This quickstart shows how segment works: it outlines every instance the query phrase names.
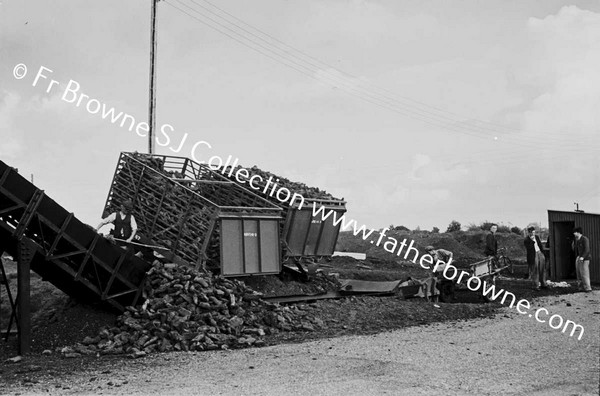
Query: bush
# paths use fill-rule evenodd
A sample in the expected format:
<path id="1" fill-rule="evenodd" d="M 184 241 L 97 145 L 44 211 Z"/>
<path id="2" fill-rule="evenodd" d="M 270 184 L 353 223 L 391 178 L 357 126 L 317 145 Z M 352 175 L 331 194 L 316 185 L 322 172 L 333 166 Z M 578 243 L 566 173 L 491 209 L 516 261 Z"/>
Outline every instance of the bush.
<path id="1" fill-rule="evenodd" d="M 500 233 L 510 233 L 511 231 L 509 226 L 501 224 L 497 224 L 497 232 Z M 481 224 L 481 229 L 484 230 L 488 231 L 493 223 L 486 220 L 486 221 Z"/>
<path id="2" fill-rule="evenodd" d="M 482 222 L 479 227 L 480 227 L 481 230 L 489 231 L 492 224 L 494 224 L 495 223 L 485 220 L 487 221 Z M 500 232 L 500 225 L 498 225 L 498 230 L 496 231 Z"/>
<path id="3" fill-rule="evenodd" d="M 467 227 L 467 231 L 478 231 L 482 230 L 482 226 L 474 223 L 470 223 Z"/>
<path id="4" fill-rule="evenodd" d="M 453 232 L 460 231 L 461 229 L 461 223 L 455 220 L 453 220 L 448 226 L 446 232 Z"/>
<path id="5" fill-rule="evenodd" d="M 440 229 L 437 227 L 433 227 L 432 232 L 433 233 L 439 233 Z"/>
<path id="6" fill-rule="evenodd" d="M 485 221 L 478 225 L 474 223 L 470 223 L 468 227 L 468 231 L 489 231 L 492 224 L 496 224 L 491 222 L 486 220 L 487 221 Z M 511 232 L 511 228 L 507 225 L 499 224 L 495 223 L 497 224 L 497 232 L 500 233 L 509 233 Z"/>
<path id="7" fill-rule="evenodd" d="M 411 231 L 410 229 L 402 225 L 398 226 L 391 228 L 389 229 L 396 231 Z"/>
<path id="8" fill-rule="evenodd" d="M 511 232 L 518 235 L 522 235 L 522 231 L 519 227 L 515 226 L 514 226 L 510 229 L 510 233 Z"/>

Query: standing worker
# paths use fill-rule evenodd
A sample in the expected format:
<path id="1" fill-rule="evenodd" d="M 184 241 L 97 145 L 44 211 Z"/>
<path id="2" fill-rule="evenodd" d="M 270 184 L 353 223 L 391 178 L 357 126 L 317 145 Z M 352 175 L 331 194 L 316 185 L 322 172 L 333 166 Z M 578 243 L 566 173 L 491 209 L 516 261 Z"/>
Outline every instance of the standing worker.
<path id="1" fill-rule="evenodd" d="M 115 241 L 120 245 L 124 245 L 132 242 L 137 232 L 137 224 L 134 217 L 131 213 L 133 209 L 133 202 L 130 200 L 126 200 L 121 204 L 120 211 L 113 213 L 102 220 L 96 228 L 97 233 L 104 225 L 111 223 L 114 224 L 114 229 L 110 232 L 114 238 L 125 240 L 125 242 L 121 241 Z"/>
<path id="2" fill-rule="evenodd" d="M 527 254 L 527 260 L 529 271 L 533 285 L 534 290 L 540 290 L 540 285 L 543 289 L 547 287 L 546 280 L 546 261 L 542 249 L 543 246 L 540 239 L 536 234 L 535 227 L 531 226 L 527 228 L 528 235 L 524 240 L 524 244 Z"/>
<path id="3" fill-rule="evenodd" d="M 497 255 L 498 245 L 496 238 L 496 233 L 498 228 L 497 224 L 493 223 L 490 227 L 490 232 L 486 237 L 486 243 L 484 253 L 484 255 L 489 256 L 487 257 L 491 256 L 495 257 Z"/>
<path id="4" fill-rule="evenodd" d="M 578 283 L 578 288 L 580 291 L 591 292 L 592 290 L 590 282 L 589 265 L 591 257 L 589 239 L 585 236 L 582 235 L 582 227 L 576 227 L 573 231 L 575 238 L 572 244 L 572 247 L 577 255 L 576 260 L 576 272 Z"/>

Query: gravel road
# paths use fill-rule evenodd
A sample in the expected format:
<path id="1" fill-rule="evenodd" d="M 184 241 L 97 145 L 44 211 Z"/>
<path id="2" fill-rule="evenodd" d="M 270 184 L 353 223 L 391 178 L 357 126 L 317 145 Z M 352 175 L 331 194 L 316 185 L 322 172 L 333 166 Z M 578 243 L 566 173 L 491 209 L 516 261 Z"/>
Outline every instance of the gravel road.
<path id="1" fill-rule="evenodd" d="M 210 395 L 460 395 L 598 395 L 600 379 L 600 291 L 538 299 L 533 307 L 546 307 L 550 312 L 583 325 L 586 329 L 582 339 L 578 340 L 507 308 L 495 318 L 415 327 L 369 336 L 355 336 L 253 349 L 198 353 L 175 353 L 151 356 L 136 360 L 107 360 L 106 365 L 58 379 L 49 378 L 17 388 L 0 388 L 11 394 L 116 394 L 149 395 L 153 394 Z"/>

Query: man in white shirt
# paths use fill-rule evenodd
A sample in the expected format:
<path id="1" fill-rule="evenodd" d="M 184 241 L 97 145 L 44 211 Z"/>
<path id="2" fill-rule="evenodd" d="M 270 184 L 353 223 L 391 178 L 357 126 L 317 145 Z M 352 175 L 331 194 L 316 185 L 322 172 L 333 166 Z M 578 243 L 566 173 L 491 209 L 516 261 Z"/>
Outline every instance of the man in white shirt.
<path id="1" fill-rule="evenodd" d="M 126 200 L 121 205 L 120 211 L 113 213 L 101 221 L 99 225 L 96 228 L 96 232 L 105 225 L 110 223 L 114 224 L 114 228 L 111 233 L 114 238 L 125 240 L 125 243 L 131 243 L 137 232 L 137 224 L 134 217 L 131 213 L 133 209 L 133 202 L 130 200 Z M 117 241 L 118 244 L 123 245 L 123 242 Z"/>

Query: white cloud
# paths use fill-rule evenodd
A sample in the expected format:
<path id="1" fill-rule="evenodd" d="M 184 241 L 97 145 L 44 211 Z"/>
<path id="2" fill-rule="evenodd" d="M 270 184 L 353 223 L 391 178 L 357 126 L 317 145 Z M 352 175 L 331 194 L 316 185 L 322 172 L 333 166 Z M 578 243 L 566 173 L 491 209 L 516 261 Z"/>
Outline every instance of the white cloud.
<path id="1" fill-rule="evenodd" d="M 14 124 L 13 117 L 19 109 L 21 102 L 20 96 L 16 93 L 5 91 L 3 97 L 0 101 L 0 139 L 2 143 L 0 145 L 0 157 L 5 158 L 9 160 L 18 156 L 23 151 L 23 142 L 22 142 Z"/>
<path id="2" fill-rule="evenodd" d="M 556 159 L 547 167 L 540 170 L 549 179 L 562 186 L 572 186 L 586 181 L 594 183 L 600 182 L 599 163 L 597 152 L 600 142 L 598 131 L 600 127 L 600 68 L 600 14 L 580 9 L 575 6 L 565 6 L 555 15 L 551 15 L 541 19 L 529 18 L 528 27 L 531 39 L 537 44 L 536 56 L 531 61 L 530 74 L 538 70 L 540 76 L 533 81 L 540 93 L 531 102 L 530 106 L 522 113 L 520 121 L 525 135 L 533 139 L 539 139 L 540 147 L 547 147 L 547 153 Z"/>
<path id="3" fill-rule="evenodd" d="M 428 154 L 418 153 L 413 156 L 413 163 L 410 178 L 415 181 L 423 183 L 425 185 L 436 185 L 456 183 L 464 179 L 469 173 L 469 171 L 465 165 L 449 165 L 441 161 L 431 159 L 431 158 Z M 439 194 L 439 196 L 448 196 L 445 194 Z"/>
<path id="4" fill-rule="evenodd" d="M 533 200 L 542 211 L 548 197 L 567 197 L 575 182 L 590 181 L 590 172 L 598 173 L 589 159 L 582 158 L 572 144 L 560 146 L 547 154 L 555 160 L 549 168 L 538 166 L 538 149 L 502 143 L 523 137 L 545 144 L 568 134 L 587 143 L 600 124 L 598 94 L 598 14 L 573 7 L 557 8 L 546 4 L 520 8 L 500 7 L 492 13 L 486 4 L 432 6 L 424 3 L 334 0 L 322 2 L 229 3 L 226 9 L 277 38 L 326 63 L 311 71 L 315 78 L 342 77 L 336 69 L 363 77 L 346 80 L 355 89 L 371 83 L 399 95 L 461 115 L 504 124 L 508 118 L 519 131 L 502 135 L 497 145 L 436 127 L 354 97 L 309 78 L 242 46 L 166 6 L 161 21 L 164 33 L 159 40 L 158 123 L 172 123 L 178 132 L 190 132 L 188 153 L 194 140 L 210 140 L 216 154 L 230 154 L 295 180 L 304 181 L 346 198 L 358 222 L 410 222 L 414 225 L 451 216 L 477 216 L 485 210 L 522 213 L 522 201 L 506 199 L 516 195 Z M 23 11 L 9 11 L 8 40 L 6 66 L 24 62 L 51 66 L 62 84 L 72 77 L 81 83 L 83 91 L 139 117 L 146 113 L 147 39 L 134 25 L 120 23 L 141 9 L 135 4 L 124 10 L 104 6 L 91 9 L 65 3 L 58 8 L 36 1 Z M 0 151 L 21 152 L 41 183 L 45 172 L 73 171 L 74 176 L 107 175 L 105 184 L 95 182 L 92 188 L 96 196 L 104 196 L 117 151 L 146 145 L 144 139 L 73 106 L 9 78 L 6 86 L 22 96 L 17 107 L 8 108 L 0 93 Z M 55 189 L 70 193 L 75 204 L 72 179 L 47 175 L 47 184 Z M 80 29 L 94 12 L 119 29 Z M 550 10 L 556 15 L 528 20 L 529 16 Z M 524 166 L 535 167 L 535 172 L 524 172 Z M 26 17 L 31 22 L 26 26 L 18 21 Z M 69 51 L 56 51 L 56 42 Z M 592 144 L 580 145 L 589 152 Z M 89 57 L 89 48 L 99 48 Z M 572 158 L 556 158 L 564 153 Z"/>
<path id="5" fill-rule="evenodd" d="M 435 17 L 424 14 L 417 14 L 402 16 L 395 15 L 391 9 L 374 2 L 363 0 L 353 0 L 351 1 L 317 2 L 311 3 L 311 18 L 307 23 L 306 30 L 310 32 L 316 37 L 328 37 L 331 41 L 332 37 L 343 37 L 345 41 L 350 40 L 354 43 L 368 44 L 372 45 L 380 40 L 413 40 L 418 36 L 424 35 L 437 28 L 438 22 Z"/>
<path id="6" fill-rule="evenodd" d="M 598 88 L 600 84 L 600 14 L 582 10 L 574 6 L 565 6 L 556 14 L 542 19 L 530 18 L 528 25 L 532 39 L 538 43 L 540 50 L 533 61 L 532 72 L 537 67 L 546 78 L 541 82 L 543 91 L 532 103 L 522 120 L 523 129 L 537 134 L 552 135 L 569 134 L 574 140 L 577 135 L 588 143 L 591 136 L 596 138 L 600 124 L 600 92 Z"/>

